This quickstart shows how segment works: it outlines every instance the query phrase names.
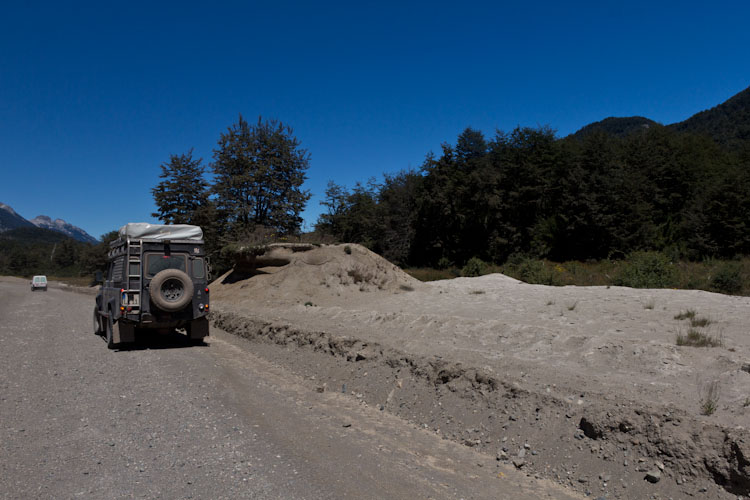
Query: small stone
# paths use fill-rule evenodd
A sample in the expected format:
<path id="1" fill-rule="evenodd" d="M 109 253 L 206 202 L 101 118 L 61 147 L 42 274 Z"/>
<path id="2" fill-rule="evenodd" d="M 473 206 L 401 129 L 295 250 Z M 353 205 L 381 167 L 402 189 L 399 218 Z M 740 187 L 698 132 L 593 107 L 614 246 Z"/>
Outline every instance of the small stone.
<path id="1" fill-rule="evenodd" d="M 525 462 L 524 460 L 520 458 L 515 458 L 517 459 L 513 459 L 512 463 L 517 469 L 521 469 L 525 464 Z"/>
<path id="2" fill-rule="evenodd" d="M 658 470 L 650 470 L 645 474 L 645 479 L 649 482 L 654 484 L 660 481 L 661 477 L 661 472 Z"/>
<path id="3" fill-rule="evenodd" d="M 509 457 L 506 452 L 502 450 L 498 450 L 496 459 L 499 461 L 506 461 L 510 458 Z"/>

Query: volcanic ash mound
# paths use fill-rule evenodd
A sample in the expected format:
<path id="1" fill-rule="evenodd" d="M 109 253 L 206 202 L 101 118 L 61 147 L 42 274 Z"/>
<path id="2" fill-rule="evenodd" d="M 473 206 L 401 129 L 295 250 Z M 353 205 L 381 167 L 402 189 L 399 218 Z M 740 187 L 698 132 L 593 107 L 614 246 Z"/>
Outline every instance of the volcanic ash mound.
<path id="1" fill-rule="evenodd" d="M 237 253 L 233 269 L 217 279 L 211 286 L 212 298 L 239 305 L 245 303 L 277 304 L 286 303 L 312 303 L 316 305 L 330 305 L 344 300 L 360 298 L 363 293 L 402 293 L 414 290 L 422 286 L 420 282 L 383 258 L 360 245 L 354 244 L 326 245 L 318 246 L 306 244 L 272 244 L 260 249 Z"/>

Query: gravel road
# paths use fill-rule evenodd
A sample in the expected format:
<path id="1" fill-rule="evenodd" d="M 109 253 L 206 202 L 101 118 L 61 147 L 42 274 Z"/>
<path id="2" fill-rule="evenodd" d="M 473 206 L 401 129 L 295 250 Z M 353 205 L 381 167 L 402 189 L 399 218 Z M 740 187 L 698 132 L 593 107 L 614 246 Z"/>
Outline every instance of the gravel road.
<path id="1" fill-rule="evenodd" d="M 213 328 L 206 346 L 189 346 L 177 336 L 140 341 L 133 349 L 112 351 L 91 331 L 92 297 L 51 286 L 48 292 L 31 292 L 25 280 L 0 277 L 0 498 L 267 498 L 507 498 L 581 498 L 553 483 L 532 478 L 485 456 L 335 391 L 317 392 L 313 384 L 254 354 L 248 342 Z"/>

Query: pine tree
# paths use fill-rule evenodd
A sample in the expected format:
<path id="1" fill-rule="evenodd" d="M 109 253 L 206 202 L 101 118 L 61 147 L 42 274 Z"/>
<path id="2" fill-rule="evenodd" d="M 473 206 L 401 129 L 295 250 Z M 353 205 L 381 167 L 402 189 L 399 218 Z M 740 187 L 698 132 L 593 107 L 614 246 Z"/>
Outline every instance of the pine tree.
<path id="1" fill-rule="evenodd" d="M 197 215 L 203 211 L 208 204 L 208 184 L 203 177 L 204 168 L 201 164 L 202 159 L 194 160 L 192 156 L 192 149 L 186 154 L 170 156 L 170 161 L 160 166 L 162 171 L 159 177 L 163 179 L 152 191 L 158 211 L 151 215 L 168 224 L 198 224 Z"/>

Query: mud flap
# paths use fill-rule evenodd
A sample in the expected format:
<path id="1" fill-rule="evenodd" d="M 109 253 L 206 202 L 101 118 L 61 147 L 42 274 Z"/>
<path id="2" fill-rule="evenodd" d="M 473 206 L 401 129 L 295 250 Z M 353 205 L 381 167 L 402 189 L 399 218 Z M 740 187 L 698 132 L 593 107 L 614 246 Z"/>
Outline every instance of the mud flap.
<path id="1" fill-rule="evenodd" d="M 189 323 L 186 328 L 189 338 L 193 340 L 199 340 L 209 335 L 209 323 L 206 317 L 202 317 L 194 320 Z"/>
<path id="2" fill-rule="evenodd" d="M 133 343 L 135 340 L 135 328 L 133 324 L 121 321 L 117 321 L 114 325 L 114 341 L 117 343 Z"/>

